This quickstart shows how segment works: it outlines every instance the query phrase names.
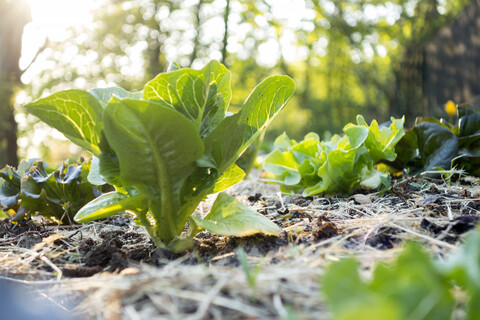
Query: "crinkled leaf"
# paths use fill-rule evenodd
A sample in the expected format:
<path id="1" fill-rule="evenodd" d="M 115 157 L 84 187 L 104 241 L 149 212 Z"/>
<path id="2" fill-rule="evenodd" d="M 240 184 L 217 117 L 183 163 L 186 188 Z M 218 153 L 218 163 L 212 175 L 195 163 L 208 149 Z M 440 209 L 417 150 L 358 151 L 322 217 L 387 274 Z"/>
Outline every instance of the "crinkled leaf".
<path id="1" fill-rule="evenodd" d="M 86 149 L 96 156 L 101 152 L 99 146 L 102 127 L 102 106 L 92 94 L 81 90 L 68 90 L 55 93 L 48 97 L 40 99 L 26 105 L 25 108 L 28 112 L 36 116 L 46 123 L 50 126 L 58 130 L 74 143 Z"/>
<path id="2" fill-rule="evenodd" d="M 369 156 L 375 164 L 382 159 L 392 161 L 396 159 L 395 147 L 400 140 L 405 134 L 403 126 L 404 122 L 404 118 L 398 119 L 391 118 L 391 125 L 379 127 L 378 123 L 374 119 L 369 127 L 361 115 L 357 115 L 357 122 L 361 125 L 368 127 L 368 135 L 365 141 L 365 145 L 369 152 Z"/>
<path id="3" fill-rule="evenodd" d="M 339 149 L 331 151 L 327 156 L 327 159 L 319 169 L 317 174 L 322 180 L 316 185 L 305 189 L 304 194 L 306 196 L 314 195 L 322 192 L 339 193 L 348 193 L 352 191 L 355 185 L 361 182 L 368 169 L 369 163 L 361 160 L 360 161 L 361 155 L 367 152 L 365 147 L 346 150 Z M 370 166 L 374 165 L 370 162 Z"/>
<path id="4" fill-rule="evenodd" d="M 282 134 L 276 141 L 277 148 L 268 155 L 264 163 L 264 169 L 274 174 L 274 178 L 269 180 L 281 184 L 281 190 L 285 192 L 297 192 L 303 190 L 304 196 L 309 196 L 324 192 L 333 193 L 348 193 L 358 186 L 374 189 L 382 185 L 389 186 L 389 180 L 388 175 L 374 168 L 375 164 L 382 160 L 386 161 L 395 159 L 396 155 L 394 148 L 404 134 L 403 125 L 403 119 L 392 119 L 390 126 L 379 127 L 375 120 L 369 127 L 362 116 L 357 116 L 357 124 L 349 124 L 344 127 L 345 136 L 341 137 L 335 134 L 329 141 L 319 141 L 318 135 L 312 134 L 305 136 L 304 140 L 297 143 L 293 140 L 289 140 L 287 134 Z"/>
<path id="5" fill-rule="evenodd" d="M 348 147 L 342 147 L 345 149 L 356 149 L 363 144 L 364 144 L 369 135 L 369 130 L 368 126 L 364 125 L 358 125 L 352 124 L 350 123 L 345 126 L 343 130 L 348 138 Z M 341 146 L 338 147 L 342 148 Z"/>
<path id="6" fill-rule="evenodd" d="M 301 175 L 298 171 L 299 164 L 296 160 L 292 151 L 287 151 L 283 152 L 278 149 L 276 149 L 268 155 L 263 164 L 263 168 L 268 171 L 276 175 L 276 181 L 289 186 L 295 185 L 301 182 Z"/>
<path id="7" fill-rule="evenodd" d="M 164 105 L 174 109 L 180 112 L 193 122 L 197 130 L 202 138 L 206 136 L 222 121 L 231 98 L 230 78 L 231 74 L 229 70 L 218 62 L 213 60 L 201 70 L 195 70 L 188 68 L 179 69 L 174 71 L 160 74 L 155 78 L 146 84 L 144 88 L 144 100 L 158 100 Z"/>
<path id="8" fill-rule="evenodd" d="M 11 208 L 17 205 L 18 201 L 19 191 L 20 193 L 20 187 L 13 184 L 6 180 L 2 178 L 0 178 L 0 207 L 7 208 Z"/>
<path id="9" fill-rule="evenodd" d="M 63 221 L 68 224 L 69 223 L 66 210 L 62 206 L 58 194 L 51 194 L 48 196 L 44 186 L 36 182 L 31 175 L 23 178 L 20 196 L 22 200 L 22 206 L 26 208 L 33 213 L 39 213 L 44 217 L 58 221 Z M 51 176 L 53 181 L 53 177 Z"/>
<path id="10" fill-rule="evenodd" d="M 37 161 L 27 174 L 22 178 L 20 196 L 22 206 L 28 209 L 28 213 L 41 213 L 44 217 L 65 223 L 71 223 L 74 215 L 83 205 L 95 198 L 96 193 L 94 188 L 87 180 L 87 176 L 90 169 L 89 164 L 84 162 L 79 164 L 63 165 L 58 169 L 52 172 L 46 170 L 42 161 Z"/>
<path id="11" fill-rule="evenodd" d="M 205 147 L 205 153 L 211 156 L 214 161 L 219 172 L 223 172 L 231 166 L 252 142 L 264 131 L 266 127 L 283 108 L 291 97 L 295 89 L 295 84 L 289 77 L 283 76 L 274 76 L 266 79 L 256 87 L 244 104 L 242 108 L 237 114 L 227 117 L 213 130 L 211 134 L 204 139 Z"/>
<path id="12" fill-rule="evenodd" d="M 25 172 L 29 171 L 32 166 L 38 159 L 31 159 L 29 160 L 22 160 L 19 165 L 17 171 L 13 167 L 7 166 L 0 171 L 0 206 L 3 206 L 5 208 L 12 208 L 18 205 L 19 197 L 21 186 L 21 177 Z"/>
<path id="13" fill-rule="evenodd" d="M 148 207 L 148 198 L 144 195 L 129 196 L 118 192 L 109 192 L 98 197 L 81 208 L 74 217 L 74 220 L 79 223 L 84 223 L 108 217 L 127 210 L 131 210 L 135 213 L 144 212 Z"/>
<path id="14" fill-rule="evenodd" d="M 28 159 L 20 161 L 17 172 L 21 175 L 22 175 L 29 171 L 34 164 L 38 161 L 40 161 L 40 159 L 36 158 L 31 158 L 33 159 Z"/>
<path id="15" fill-rule="evenodd" d="M 360 185 L 366 188 L 370 189 L 374 189 L 380 186 L 382 186 L 386 187 L 390 186 L 390 176 L 388 173 L 379 171 L 380 170 L 372 169 L 363 177 L 360 183 Z"/>
<path id="16" fill-rule="evenodd" d="M 280 233 L 281 229 L 267 218 L 241 203 L 234 198 L 225 193 L 220 193 L 217 198 L 209 214 L 203 219 L 192 216 L 191 220 L 199 227 L 220 235 L 229 236 L 245 236 L 260 232 L 265 234 L 276 235 Z"/>
<path id="17" fill-rule="evenodd" d="M 16 187 L 8 182 L 2 179 L 0 179 L 0 207 L 7 208 L 11 208 L 15 207 L 18 203 L 18 198 L 20 190 L 20 188 Z"/>
<path id="18" fill-rule="evenodd" d="M 284 133 L 275 139 L 275 145 L 276 149 L 269 154 L 265 159 L 263 165 L 264 170 L 268 171 L 275 174 L 275 178 L 269 181 L 283 184 L 282 191 L 287 192 L 294 192 L 299 191 L 303 188 L 295 185 L 300 184 L 304 185 L 313 184 L 317 183 L 319 179 L 317 175 L 317 171 L 320 165 L 315 158 L 321 151 L 318 135 L 311 133 L 307 134 L 304 140 L 297 144 L 295 140 L 290 140 L 287 135 Z"/>
<path id="19" fill-rule="evenodd" d="M 311 132 L 305 136 L 304 140 L 292 146 L 291 148 L 298 162 L 301 163 L 307 159 L 315 158 L 322 150 L 320 146 L 319 136 Z"/>
<path id="20" fill-rule="evenodd" d="M 274 146 L 281 151 L 285 151 L 296 144 L 296 141 L 292 139 L 290 139 L 286 133 L 287 132 L 284 132 L 276 138 L 274 142 Z"/>
<path id="21" fill-rule="evenodd" d="M 318 159 L 316 158 L 313 158 L 309 159 L 305 159 L 302 164 L 298 167 L 298 171 L 300 174 L 302 178 L 302 185 L 305 186 L 309 186 L 317 184 L 321 179 L 322 178 L 318 176 L 318 171 L 321 165 L 322 165 L 322 160 L 318 161 Z"/>
<path id="22" fill-rule="evenodd" d="M 5 168 L 0 171 L 0 178 L 11 184 L 15 186 L 20 187 L 20 183 L 21 177 L 19 173 L 12 167 L 10 166 L 6 166 Z"/>
<path id="23" fill-rule="evenodd" d="M 11 208 L 17 205 L 18 201 L 18 197 L 20 190 L 20 181 L 21 177 L 13 167 L 7 166 L 0 171 L 0 207 L 7 208 Z"/>

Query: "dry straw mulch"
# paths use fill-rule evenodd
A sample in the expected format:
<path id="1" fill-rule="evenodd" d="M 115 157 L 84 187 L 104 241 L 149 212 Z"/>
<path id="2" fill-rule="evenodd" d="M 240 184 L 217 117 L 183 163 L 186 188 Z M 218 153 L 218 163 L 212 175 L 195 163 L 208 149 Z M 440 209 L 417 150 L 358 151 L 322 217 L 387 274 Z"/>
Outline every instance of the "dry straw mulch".
<path id="1" fill-rule="evenodd" d="M 368 277 L 373 266 L 380 261 L 393 261 L 407 239 L 419 242 L 436 258 L 441 259 L 458 247 L 465 232 L 473 228 L 480 217 L 480 190 L 477 179 L 465 178 L 457 182 L 410 178 L 397 182 L 389 193 L 361 193 L 346 197 L 320 197 L 308 198 L 282 195 L 275 186 L 266 185 L 257 180 L 246 180 L 228 191 L 282 226 L 283 231 L 279 238 L 256 236 L 241 239 L 218 237 L 204 232 L 197 239 L 196 251 L 177 257 L 161 250 L 155 250 L 142 229 L 127 220 L 120 218 L 73 227 L 42 226 L 0 239 L 0 263 L 3 277 L 27 287 L 79 319 L 329 319 L 330 315 L 321 292 L 321 277 L 329 263 L 354 254 L 360 261 L 364 275 Z M 239 264 L 238 247 L 244 248 L 252 272 L 257 272 L 255 284 L 249 284 L 246 272 Z M 88 264 L 95 250 L 84 246 L 94 247 L 107 242 L 111 246 L 96 253 L 102 262 L 96 265 Z M 209 210 L 214 198 L 208 198 L 196 211 L 200 216 Z M 113 246 L 119 238 L 124 242 Z M 37 219 L 35 226 L 44 223 Z"/>

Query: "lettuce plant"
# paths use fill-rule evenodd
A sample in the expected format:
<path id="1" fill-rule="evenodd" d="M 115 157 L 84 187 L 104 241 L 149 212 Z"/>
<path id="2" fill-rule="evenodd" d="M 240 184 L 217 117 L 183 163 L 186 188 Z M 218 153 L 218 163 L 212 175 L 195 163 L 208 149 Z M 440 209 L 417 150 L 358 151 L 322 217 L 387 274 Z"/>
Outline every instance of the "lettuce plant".
<path id="1" fill-rule="evenodd" d="M 394 147 L 404 134 L 403 124 L 405 119 L 391 119 L 391 125 L 380 127 L 374 119 L 369 127 L 361 115 L 357 117 L 357 124 L 350 123 L 344 127 L 344 136 L 335 135 L 328 141 L 321 141 L 316 133 L 308 133 L 302 141 L 298 143 L 294 140 L 290 140 L 285 133 L 278 137 L 275 142 L 275 149 L 266 158 L 263 165 L 265 170 L 274 174 L 270 181 L 281 185 L 282 192 L 298 193 L 303 191 L 304 196 L 308 196 L 324 192 L 331 193 L 348 193 L 358 186 L 369 188 L 376 188 L 382 185 L 389 185 L 389 175 L 377 169 L 375 165 L 382 160 L 393 161 L 396 157 Z"/>
<path id="2" fill-rule="evenodd" d="M 393 264 L 380 264 L 375 267 L 371 280 L 367 282 L 363 280 L 358 271 L 358 263 L 355 258 L 349 258 L 332 263 L 326 271 L 321 282 L 323 292 L 335 319 L 378 319 L 445 320 L 452 319 L 455 303 L 451 293 L 453 288 L 452 281 L 438 268 L 433 259 L 416 244 L 411 243 L 406 246 Z"/>
<path id="3" fill-rule="evenodd" d="M 285 76 L 271 76 L 257 86 L 236 114 L 226 113 L 232 96 L 230 85 L 230 72 L 218 62 L 212 61 L 200 70 L 172 68 L 170 72 L 162 73 L 145 85 L 142 92 L 132 93 L 119 88 L 94 89 L 89 91 L 71 90 L 58 92 L 25 106 L 26 110 L 61 132 L 73 142 L 93 153 L 92 170 L 88 180 L 97 184 L 108 183 L 116 187 L 116 191 L 102 195 L 82 208 L 75 216 L 76 222 L 86 222 L 105 217 L 127 210 L 133 214 L 135 221 L 145 227 L 157 246 L 179 248 L 184 242 L 180 235 L 190 219 L 190 237 L 203 228 L 211 229 L 220 234 L 245 234 L 258 231 L 274 234 L 280 230 L 263 216 L 246 208 L 226 194 L 219 196 L 211 212 L 203 220 L 190 217 L 200 202 L 209 194 L 221 191 L 241 180 L 245 173 L 234 163 L 245 150 L 265 129 L 270 122 L 283 108 L 295 90 L 294 81 Z"/>
<path id="4" fill-rule="evenodd" d="M 416 319 L 421 320 L 430 319 L 434 320 L 441 319 L 447 320 L 457 318 L 469 320 L 480 319 L 480 275 L 479 271 L 480 255 L 480 229 L 477 228 L 466 236 L 461 247 L 439 260 L 432 257 L 418 244 L 408 243 L 401 251 L 395 262 L 387 264 L 382 262 L 374 268 L 370 280 L 367 281 L 361 277 L 358 261 L 354 258 L 347 258 L 332 263 L 327 269 L 321 280 L 322 289 L 334 319 Z"/>
<path id="5" fill-rule="evenodd" d="M 480 114 L 479 109 L 469 105 L 461 105 L 457 107 L 457 116 L 458 120 L 453 124 L 447 122 L 442 119 L 430 118 L 417 118 L 415 126 L 406 132 L 405 136 L 398 143 L 397 148 L 399 156 L 390 165 L 398 169 L 409 168 L 411 173 L 415 174 L 426 172 L 432 176 L 439 176 L 434 171 L 438 169 L 448 170 L 454 166 L 465 170 L 471 175 L 480 176 Z"/>
<path id="6" fill-rule="evenodd" d="M 33 160 L 22 161 L 17 169 L 8 166 L 0 171 L 0 207 L 7 210 L 12 208 L 15 213 L 13 220 L 18 221 L 29 215 L 40 213 L 46 218 L 60 223 L 71 224 L 75 215 L 80 208 L 101 193 L 95 186 L 88 182 L 87 177 L 90 171 L 90 163 L 82 161 L 68 165 L 64 163 L 57 170 L 49 170 L 42 160 Z"/>

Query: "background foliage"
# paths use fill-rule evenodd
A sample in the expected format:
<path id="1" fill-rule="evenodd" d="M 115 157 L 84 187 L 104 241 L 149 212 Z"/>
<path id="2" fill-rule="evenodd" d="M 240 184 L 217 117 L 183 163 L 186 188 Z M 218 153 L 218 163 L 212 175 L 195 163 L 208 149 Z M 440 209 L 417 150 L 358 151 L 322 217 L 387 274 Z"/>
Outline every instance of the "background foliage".
<path id="1" fill-rule="evenodd" d="M 288 1 L 258 0 L 190 0 L 186 1 L 164 0 L 101 0 L 95 13 L 93 25 L 71 28 L 67 41 L 57 42 L 47 40 L 33 63 L 37 65 L 35 72 L 26 69 L 25 76 L 28 82 L 23 93 L 26 101 L 63 89 L 72 88 L 87 89 L 100 86 L 121 86 L 128 90 L 138 90 L 146 80 L 165 70 L 169 61 L 177 61 L 181 67 L 202 67 L 209 59 L 218 59 L 231 70 L 234 93 L 232 105 L 239 106 L 248 92 L 265 77 L 272 74 L 287 74 L 297 81 L 297 93 L 266 134 L 269 141 L 286 129 L 291 138 L 300 139 L 307 132 L 314 131 L 327 139 L 330 133 L 340 132 L 345 123 L 353 122 L 357 114 L 363 114 L 368 123 L 375 117 L 380 123 L 392 116 L 401 117 L 405 112 L 405 105 L 422 103 L 409 98 L 408 89 L 399 84 L 406 71 L 405 58 L 415 56 L 418 48 L 435 34 L 439 28 L 452 21 L 470 0 L 347 0 L 302 0 Z M 31 127 L 43 128 L 29 117 L 17 105 L 17 118 L 22 120 L 20 127 L 20 156 L 26 156 L 35 131 Z M 52 140 L 46 139 L 39 146 L 47 160 L 57 162 L 66 156 L 65 152 L 52 152 L 52 148 L 63 151 L 69 148 L 53 148 Z M 416 114 L 407 114 L 408 125 Z M 68 152 L 79 153 L 78 148 Z"/>

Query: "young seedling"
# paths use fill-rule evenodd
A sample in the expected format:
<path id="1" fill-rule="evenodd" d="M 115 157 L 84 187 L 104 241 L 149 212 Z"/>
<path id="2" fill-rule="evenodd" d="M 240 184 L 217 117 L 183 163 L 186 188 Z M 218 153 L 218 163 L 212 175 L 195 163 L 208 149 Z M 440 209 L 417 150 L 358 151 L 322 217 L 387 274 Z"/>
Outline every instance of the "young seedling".
<path id="1" fill-rule="evenodd" d="M 116 187 L 116 191 L 102 195 L 85 206 L 76 214 L 75 220 L 81 223 L 107 217 L 119 212 L 128 211 L 134 215 L 136 223 L 145 226 L 157 246 L 180 251 L 191 242 L 191 238 L 203 228 L 224 235 L 242 235 L 258 232 L 277 234 L 280 229 L 265 217 L 249 209 L 227 194 L 220 194 L 211 211 L 204 219 L 192 217 L 194 210 L 207 195 L 221 191 L 243 179 L 244 173 L 236 164 L 237 159 L 255 139 L 260 136 L 270 122 L 283 108 L 294 92 L 295 86 L 293 80 L 285 76 L 272 76 L 260 83 L 250 95 L 239 112 L 228 116 L 227 109 L 231 100 L 230 71 L 216 61 L 211 61 L 202 70 L 181 69 L 174 65 L 173 71 L 161 74 L 146 84 L 142 92 L 132 93 L 119 88 L 94 89 L 89 91 L 71 90 L 58 92 L 25 106 L 26 110 L 61 132 L 73 142 L 93 153 L 92 170 L 88 181 L 98 184 L 108 183 Z M 187 237 L 180 237 L 188 220 L 191 224 Z"/>
<path id="2" fill-rule="evenodd" d="M 254 265 L 255 266 L 250 265 L 246 254 L 244 249 L 243 248 L 239 248 L 236 252 L 237 257 L 240 264 L 244 272 L 246 277 L 247 283 L 249 287 L 253 293 L 255 299 L 255 293 L 257 285 L 257 278 L 259 273 L 261 269 L 261 263 L 259 262 Z"/>

